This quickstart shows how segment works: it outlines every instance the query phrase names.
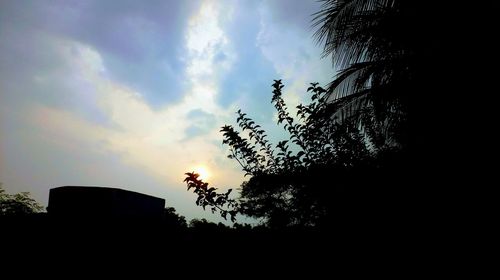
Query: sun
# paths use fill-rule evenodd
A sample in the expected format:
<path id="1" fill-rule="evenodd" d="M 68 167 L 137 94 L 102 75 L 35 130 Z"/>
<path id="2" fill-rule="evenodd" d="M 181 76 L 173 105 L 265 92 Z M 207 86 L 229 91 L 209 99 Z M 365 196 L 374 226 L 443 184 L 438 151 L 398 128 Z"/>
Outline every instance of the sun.
<path id="1" fill-rule="evenodd" d="M 202 166 L 197 166 L 199 167 L 194 168 L 194 172 L 198 174 L 199 174 L 199 179 L 205 181 L 210 178 L 210 173 L 206 167 Z"/>

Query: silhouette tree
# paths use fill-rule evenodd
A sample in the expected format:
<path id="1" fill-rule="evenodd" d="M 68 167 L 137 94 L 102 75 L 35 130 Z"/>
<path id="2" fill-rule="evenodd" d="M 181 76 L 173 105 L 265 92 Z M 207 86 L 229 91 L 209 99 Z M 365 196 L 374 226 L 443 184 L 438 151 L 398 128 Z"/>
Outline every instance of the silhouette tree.
<path id="1" fill-rule="evenodd" d="M 189 224 L 189 228 L 194 231 L 200 233 L 220 233 L 226 231 L 226 232 L 230 230 L 230 228 L 223 224 L 219 222 L 220 223 L 215 223 L 207 221 L 207 220 L 203 218 L 201 219 L 192 219 Z"/>
<path id="2" fill-rule="evenodd" d="M 230 212 L 223 206 L 228 206 L 233 212 L 264 219 L 270 227 L 301 226 L 329 226 L 334 218 L 354 216 L 346 212 L 368 215 L 376 209 L 393 208 L 397 205 L 397 194 L 405 182 L 407 151 L 410 144 L 410 127 L 421 114 L 415 114 L 415 99 L 424 87 L 426 72 L 437 57 L 436 45 L 440 33 L 447 27 L 441 23 L 446 4 L 437 4 L 431 8 L 410 1 L 390 0 L 325 0 L 320 11 L 315 14 L 313 26 L 318 28 L 315 36 L 318 43 L 324 43 L 324 56 L 330 56 L 337 74 L 325 90 L 314 82 L 308 90 L 312 92 L 310 105 L 298 105 L 297 120 L 290 115 L 281 96 L 283 86 L 280 80 L 275 81 L 272 100 L 278 114 L 278 121 L 290 135 L 290 139 L 279 142 L 275 147 L 268 141 L 264 130 L 239 110 L 237 121 L 242 131 L 248 133 L 248 140 L 231 126 L 223 126 L 224 143 L 230 146 L 230 158 L 236 160 L 250 179 L 242 184 L 240 197 L 228 204 L 225 196 L 216 193 L 214 188 L 208 189 L 208 184 L 198 180 L 195 173 L 187 173 L 188 189 L 193 188 L 198 195 L 197 204 L 214 207 L 213 211 Z M 435 71 L 431 82 L 435 82 Z M 424 17 L 425 21 L 417 20 Z"/>
<path id="3" fill-rule="evenodd" d="M 486 1 L 479 5 L 466 5 L 444 1 L 435 1 L 429 5 L 424 5 L 419 1 L 391 0 L 326 0 L 314 18 L 314 26 L 318 28 L 314 36 L 319 44 L 323 44 L 324 56 L 330 56 L 338 73 L 328 87 L 329 96 L 325 114 L 342 121 L 343 116 L 356 115 L 361 127 L 367 121 L 373 123 L 381 137 L 380 141 L 392 146 L 400 146 L 402 154 L 399 164 L 408 166 L 405 175 L 392 175 L 411 178 L 408 184 L 421 193 L 439 193 L 443 199 L 457 190 L 449 181 L 456 174 L 472 174 L 469 162 L 486 162 L 476 157 L 482 153 L 473 148 L 468 153 L 464 147 L 487 147 L 479 137 L 484 131 L 478 124 L 489 118 L 485 114 L 495 109 L 486 109 L 484 100 L 477 97 L 491 91 L 490 84 L 494 79 L 489 66 L 491 62 L 494 15 L 490 14 L 496 10 L 492 1 Z M 444 176 L 443 166 L 455 171 Z M 480 176 L 470 175 L 470 179 L 475 182 Z"/>
<path id="4" fill-rule="evenodd" d="M 23 192 L 15 194 L 7 194 L 0 183 L 0 216 L 11 217 L 24 216 L 40 212 L 43 210 L 43 207 L 31 197 L 29 192 Z"/>
<path id="5" fill-rule="evenodd" d="M 388 0 L 325 0 L 320 11 L 315 14 L 313 26 L 320 28 L 314 33 L 318 43 L 324 43 L 324 56 L 331 55 L 334 68 L 341 71 L 330 85 L 330 92 L 335 100 L 351 95 L 357 95 L 351 98 L 363 98 L 367 97 L 382 98 L 379 94 L 384 94 L 385 90 L 379 91 L 378 88 L 383 88 L 399 79 L 407 79 L 410 71 L 408 67 L 411 63 L 411 56 L 414 55 L 412 40 L 413 34 L 407 34 L 409 24 L 405 16 L 406 1 Z"/>
<path id="6" fill-rule="evenodd" d="M 164 222 L 165 226 L 169 229 L 176 230 L 183 230 L 187 228 L 187 223 L 185 217 L 176 213 L 176 211 L 174 207 L 166 207 L 164 211 Z"/>
<path id="7" fill-rule="evenodd" d="M 274 147 L 268 140 L 264 130 L 239 109 L 237 121 L 243 132 L 248 132 L 248 139 L 243 137 L 234 127 L 227 125 L 222 127 L 223 143 L 231 147 L 228 157 L 237 161 L 250 179 L 242 184 L 240 196 L 237 200 L 228 197 L 231 190 L 224 194 L 217 194 L 215 188 L 209 188 L 208 184 L 198 179 L 198 174 L 186 173 L 185 183 L 198 195 L 197 205 L 212 207 L 212 211 L 219 211 L 224 218 L 229 213 L 233 220 L 236 213 L 264 219 L 268 226 L 275 228 L 291 226 L 316 226 L 327 223 L 333 210 L 332 205 L 338 202 L 339 193 L 348 185 L 360 184 L 355 177 L 365 170 L 382 166 L 380 155 L 392 152 L 385 146 L 378 146 L 377 135 L 361 131 L 355 123 L 347 117 L 342 123 L 330 121 L 330 117 L 324 118 L 318 117 L 327 105 L 328 92 L 316 83 L 311 84 L 308 91 L 312 93 L 309 105 L 300 104 L 297 108 L 298 121 L 291 116 L 282 97 L 283 83 L 277 79 L 273 85 L 273 94 L 272 101 L 278 113 L 278 121 L 290 135 L 289 140 L 281 141 Z"/>
<path id="8" fill-rule="evenodd" d="M 324 56 L 331 56 L 333 67 L 339 72 L 328 86 L 329 98 L 325 113 L 332 115 L 340 121 L 347 116 L 357 116 L 357 120 L 362 126 L 367 122 L 375 122 L 388 145 L 399 145 L 406 146 L 408 142 L 408 122 L 410 107 L 416 97 L 423 94 L 422 85 L 435 85 L 429 77 L 433 67 L 439 59 L 437 48 L 445 30 L 444 16 L 450 7 L 443 3 L 434 3 L 430 8 L 415 1 L 387 0 L 325 0 L 320 10 L 315 14 L 313 26 L 318 28 L 314 35 L 319 44 L 323 44 Z"/>

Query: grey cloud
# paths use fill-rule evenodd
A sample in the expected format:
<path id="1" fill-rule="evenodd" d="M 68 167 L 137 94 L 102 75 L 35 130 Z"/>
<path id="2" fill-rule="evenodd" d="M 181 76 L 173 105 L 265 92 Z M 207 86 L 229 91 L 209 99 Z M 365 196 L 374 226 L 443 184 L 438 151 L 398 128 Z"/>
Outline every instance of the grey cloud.
<path id="1" fill-rule="evenodd" d="M 58 53 L 53 42 L 43 35 L 30 33 L 24 34 L 15 32 L 7 36 L 8 40 L 0 44 L 0 97 L 5 106 L 21 109 L 34 104 L 60 108 L 72 111 L 90 121 L 108 125 L 108 121 L 105 115 L 97 105 L 97 91 L 92 84 L 74 73 L 72 66 Z"/>
<path id="2" fill-rule="evenodd" d="M 199 1 L 149 1 L 145 2 L 128 0 L 121 1 L 14 1 L 2 2 L 0 10 L 0 33 L 3 43 L 2 48 L 23 44 L 23 56 L 37 55 L 42 50 L 37 36 L 42 33 L 69 38 L 91 46 L 99 52 L 112 78 L 142 93 L 151 107 L 158 108 L 168 102 L 179 100 L 184 92 L 183 82 L 184 66 L 184 33 L 190 13 L 198 6 Z M 5 49 L 0 49 L 5 54 Z"/>
<path id="3" fill-rule="evenodd" d="M 236 52 L 236 59 L 229 74 L 221 78 L 221 88 L 218 97 L 218 101 L 221 106 L 226 107 L 238 100 L 245 100 L 237 106 L 246 112 L 250 112 L 256 117 L 256 121 L 261 121 L 272 118 L 273 110 L 270 103 L 271 95 L 271 86 L 273 79 L 279 78 L 271 62 L 266 59 L 256 44 L 260 28 L 259 2 L 253 1 L 241 1 L 235 8 L 233 16 L 233 21 L 226 29 L 227 35 Z"/>
<path id="4" fill-rule="evenodd" d="M 89 42 L 102 54 L 106 67 L 110 70 L 112 77 L 141 92 L 152 108 L 158 108 L 168 102 L 179 100 L 184 92 L 183 82 L 184 66 L 184 33 L 190 13 L 197 6 L 197 2 L 185 1 L 119 1 L 115 4 L 110 1 L 94 1 L 82 10 L 80 19 L 72 25 L 71 34 L 82 41 Z"/>

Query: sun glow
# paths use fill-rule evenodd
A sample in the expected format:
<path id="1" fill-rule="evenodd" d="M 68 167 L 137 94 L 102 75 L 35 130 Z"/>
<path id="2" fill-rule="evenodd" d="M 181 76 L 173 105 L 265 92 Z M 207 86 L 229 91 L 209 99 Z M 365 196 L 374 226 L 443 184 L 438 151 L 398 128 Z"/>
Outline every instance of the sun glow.
<path id="1" fill-rule="evenodd" d="M 202 166 L 197 166 L 199 167 L 194 168 L 194 172 L 198 174 L 199 174 L 199 179 L 200 179 L 206 182 L 210 177 L 210 173 L 206 167 Z"/>

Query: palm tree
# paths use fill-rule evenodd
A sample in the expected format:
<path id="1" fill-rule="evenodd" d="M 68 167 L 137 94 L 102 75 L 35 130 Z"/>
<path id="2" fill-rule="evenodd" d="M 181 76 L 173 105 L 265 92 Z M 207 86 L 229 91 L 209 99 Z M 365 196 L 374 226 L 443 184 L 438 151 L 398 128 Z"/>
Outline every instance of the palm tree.
<path id="1" fill-rule="evenodd" d="M 407 119 L 409 100 L 414 95 L 415 83 L 421 79 L 425 68 L 429 66 L 429 45 L 432 49 L 433 40 L 439 36 L 439 28 L 444 5 L 428 7 L 419 6 L 417 1 L 393 0 L 324 0 L 320 10 L 314 14 L 313 26 L 318 28 L 314 35 L 318 43 L 324 44 L 324 56 L 331 56 L 336 75 L 328 87 L 329 95 L 327 113 L 339 122 L 352 117 L 364 127 L 377 127 L 387 143 L 404 144 L 403 132 Z"/>

